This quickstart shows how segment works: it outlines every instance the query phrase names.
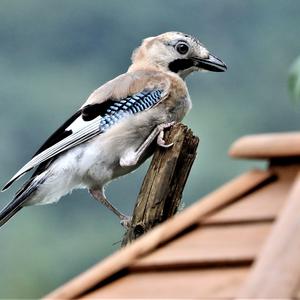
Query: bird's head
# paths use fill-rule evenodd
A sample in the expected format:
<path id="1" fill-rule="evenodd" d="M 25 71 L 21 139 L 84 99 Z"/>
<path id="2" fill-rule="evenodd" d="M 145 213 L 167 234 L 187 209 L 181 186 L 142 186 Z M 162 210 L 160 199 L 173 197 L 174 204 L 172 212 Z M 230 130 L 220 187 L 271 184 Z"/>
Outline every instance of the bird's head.
<path id="1" fill-rule="evenodd" d="M 132 59 L 133 63 L 129 70 L 145 66 L 150 67 L 155 67 L 163 70 L 164 71 L 171 71 L 176 73 L 183 78 L 185 77 L 194 71 L 199 71 L 206 70 L 216 72 L 222 72 L 227 69 L 226 65 L 218 58 L 210 53 L 198 39 L 190 35 L 179 32 L 168 32 L 157 36 L 144 39 L 140 47 L 139 47 L 133 52 Z"/>

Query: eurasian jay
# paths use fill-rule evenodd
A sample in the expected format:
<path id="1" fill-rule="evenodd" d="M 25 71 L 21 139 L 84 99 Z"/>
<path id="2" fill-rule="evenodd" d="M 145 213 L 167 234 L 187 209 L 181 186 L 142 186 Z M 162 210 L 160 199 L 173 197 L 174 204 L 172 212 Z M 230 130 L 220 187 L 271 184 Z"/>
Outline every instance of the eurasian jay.
<path id="1" fill-rule="evenodd" d="M 34 168 L 35 170 L 31 177 L 16 194 L 14 198 L 0 213 L 0 226 L 10 219 L 15 213 L 25 206 L 53 203 L 58 201 L 61 197 L 75 189 L 86 188 L 94 198 L 104 204 L 118 216 L 124 226 L 128 226 L 131 219 L 119 212 L 107 199 L 104 194 L 104 186 L 112 180 L 131 172 L 140 166 L 153 152 L 153 147 L 149 147 L 155 140 L 160 147 L 170 147 L 165 144 L 163 137 L 165 129 L 182 120 L 192 106 L 187 87 L 184 78 L 194 71 L 208 70 L 218 72 L 226 71 L 226 66 L 222 61 L 212 54 L 193 36 L 178 32 L 168 32 L 157 36 L 144 39 L 140 47 L 133 51 L 132 62 L 127 72 L 106 83 L 94 91 L 78 111 L 73 115 L 57 130 L 51 135 L 35 154 L 32 159 L 21 168 L 2 189 L 4 190 L 23 175 Z"/>

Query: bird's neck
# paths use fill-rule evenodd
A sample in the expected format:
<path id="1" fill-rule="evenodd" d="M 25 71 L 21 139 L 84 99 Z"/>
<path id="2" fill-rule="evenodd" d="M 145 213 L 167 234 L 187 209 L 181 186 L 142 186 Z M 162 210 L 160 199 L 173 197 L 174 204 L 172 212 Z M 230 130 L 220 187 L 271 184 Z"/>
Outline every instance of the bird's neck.
<path id="1" fill-rule="evenodd" d="M 180 76 L 181 74 L 170 71 L 169 68 L 160 66 L 158 65 L 142 62 L 144 63 L 134 63 L 130 65 L 127 71 L 127 72 L 146 71 L 151 71 L 168 73 L 171 76 L 184 80 L 186 76 Z"/>
<path id="2" fill-rule="evenodd" d="M 152 63 L 142 62 L 135 62 L 130 65 L 128 69 L 128 72 L 132 72 L 144 70 L 153 71 L 165 72 L 168 70 L 164 70 L 164 68 L 160 66 L 156 65 Z"/>

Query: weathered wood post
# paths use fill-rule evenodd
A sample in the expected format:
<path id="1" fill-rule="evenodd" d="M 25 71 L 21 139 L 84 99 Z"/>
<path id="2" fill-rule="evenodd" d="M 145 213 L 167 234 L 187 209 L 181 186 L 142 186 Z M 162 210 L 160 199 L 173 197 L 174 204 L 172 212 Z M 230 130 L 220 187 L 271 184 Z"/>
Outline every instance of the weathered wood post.
<path id="1" fill-rule="evenodd" d="M 152 161 L 145 177 L 135 206 L 131 225 L 125 234 L 121 245 L 124 246 L 137 238 L 149 230 L 156 225 L 162 222 L 176 213 L 180 204 L 183 190 L 194 160 L 196 156 L 196 152 L 199 141 L 198 137 L 194 136 L 191 130 L 186 126 L 182 124 L 176 124 L 171 129 L 166 131 L 165 137 L 166 143 L 175 143 L 172 147 L 165 149 L 158 146 L 153 156 Z"/>

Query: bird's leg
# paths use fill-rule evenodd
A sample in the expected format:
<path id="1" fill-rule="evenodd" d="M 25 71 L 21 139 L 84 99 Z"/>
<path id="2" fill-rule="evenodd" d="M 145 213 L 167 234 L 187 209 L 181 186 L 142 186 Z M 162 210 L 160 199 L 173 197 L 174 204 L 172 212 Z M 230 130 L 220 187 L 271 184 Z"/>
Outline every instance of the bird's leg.
<path id="1" fill-rule="evenodd" d="M 123 214 L 109 202 L 101 190 L 97 189 L 89 189 L 90 194 L 94 197 L 92 198 L 94 198 L 105 206 L 117 216 L 120 220 L 121 225 L 127 229 L 129 228 L 131 221 L 132 218 Z"/>
<path id="2" fill-rule="evenodd" d="M 120 164 L 122 167 L 131 166 L 135 165 L 145 151 L 155 139 L 156 137 L 157 141 L 157 144 L 162 147 L 166 148 L 171 147 L 174 143 L 166 144 L 163 138 L 164 136 L 164 129 L 169 128 L 175 124 L 175 122 L 169 122 L 171 123 L 166 123 L 158 125 L 154 129 L 143 143 L 137 150 L 133 150 L 131 149 L 122 156 L 120 160 Z"/>

